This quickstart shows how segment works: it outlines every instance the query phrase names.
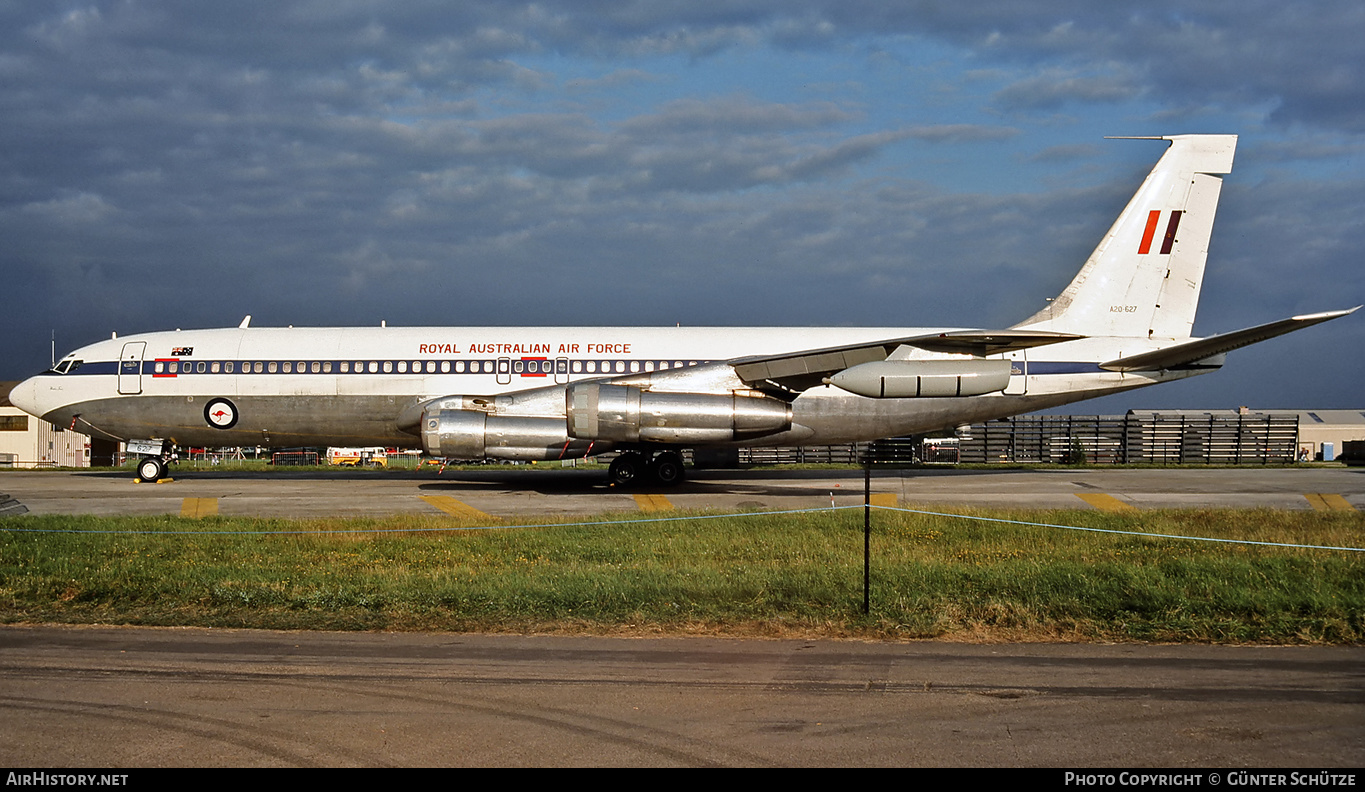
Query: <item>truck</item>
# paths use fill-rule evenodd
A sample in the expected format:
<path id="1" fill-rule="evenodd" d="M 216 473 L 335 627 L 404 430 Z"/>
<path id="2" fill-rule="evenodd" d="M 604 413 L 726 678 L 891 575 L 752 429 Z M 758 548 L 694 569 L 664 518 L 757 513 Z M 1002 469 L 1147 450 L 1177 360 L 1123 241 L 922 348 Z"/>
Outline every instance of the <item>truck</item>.
<path id="1" fill-rule="evenodd" d="M 332 447 L 327 449 L 326 460 L 329 465 L 360 467 L 387 467 L 387 455 L 385 447 Z"/>

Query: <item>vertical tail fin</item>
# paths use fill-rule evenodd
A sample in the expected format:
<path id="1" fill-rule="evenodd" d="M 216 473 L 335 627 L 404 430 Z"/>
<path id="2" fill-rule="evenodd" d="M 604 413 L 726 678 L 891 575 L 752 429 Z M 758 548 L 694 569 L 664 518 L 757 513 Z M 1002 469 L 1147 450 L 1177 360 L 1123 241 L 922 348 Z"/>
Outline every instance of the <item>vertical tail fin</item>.
<path id="1" fill-rule="evenodd" d="M 1194 322 L 1212 228 L 1222 184 L 1221 175 L 1231 172 L 1237 135 L 1181 135 L 1147 139 L 1170 140 L 1170 146 L 1068 287 L 1046 308 L 1015 327 L 1090 335 L 1188 339 Z"/>

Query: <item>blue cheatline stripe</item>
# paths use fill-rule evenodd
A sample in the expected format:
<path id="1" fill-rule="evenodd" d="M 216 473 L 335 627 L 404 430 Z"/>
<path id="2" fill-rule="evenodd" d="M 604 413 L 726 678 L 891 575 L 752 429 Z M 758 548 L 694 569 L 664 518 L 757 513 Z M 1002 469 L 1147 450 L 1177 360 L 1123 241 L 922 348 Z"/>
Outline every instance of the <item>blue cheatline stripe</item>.
<path id="1" fill-rule="evenodd" d="M 563 523 L 424 528 L 393 528 L 268 531 L 129 531 L 19 528 L 0 526 L 0 532 L 33 533 L 144 535 L 314 535 L 339 534 L 417 533 L 528 528 L 548 528 L 659 523 L 744 517 L 754 517 L 850 510 L 866 508 L 959 519 L 1097 533 L 1234 544 L 1254 545 L 1285 548 L 1365 552 L 1365 548 L 1282 543 L 1093 528 L 995 518 L 885 506 L 856 504 L 823 508 L 734 513 L 714 515 L 679 516 Z"/>
<path id="2" fill-rule="evenodd" d="M 485 358 L 432 358 L 315 360 L 254 358 L 248 359 L 184 358 L 172 359 L 144 359 L 138 372 L 127 372 L 166 379 L 193 376 L 344 376 L 349 377 L 362 375 L 391 377 L 395 375 L 418 376 L 493 375 L 499 359 Z M 564 358 L 568 364 L 580 364 L 580 371 L 561 371 L 556 373 L 597 376 L 647 373 L 646 364 L 653 364 L 653 372 L 669 371 L 709 364 L 716 361 L 647 358 L 605 359 Z M 91 361 L 66 374 L 49 371 L 37 376 L 70 377 L 120 374 L 120 361 Z M 529 365 L 532 359 L 508 358 L 513 363 L 528 364 L 524 369 L 498 372 L 523 377 L 547 377 L 555 372 L 548 366 L 540 365 L 537 371 L 531 371 Z M 450 370 L 427 372 L 424 367 L 427 362 L 450 363 Z M 255 372 L 249 368 L 255 363 L 276 364 L 276 371 Z M 220 371 L 197 371 L 197 363 L 220 364 Z M 420 363 L 423 369 L 399 372 L 396 365 Z M 331 371 L 312 371 L 312 363 L 332 365 Z M 367 371 L 370 362 L 376 363 L 381 370 L 373 372 Z M 557 358 L 535 358 L 534 361 L 557 362 Z M 381 369 L 385 362 L 391 364 L 393 370 L 386 372 Z M 177 363 L 177 371 L 171 373 L 168 369 L 171 362 Z M 228 362 L 234 365 L 232 372 L 222 370 Z M 282 371 L 284 363 L 291 363 L 292 371 Z M 465 370 L 457 370 L 455 363 L 466 363 Z M 630 371 L 631 363 L 639 365 L 639 371 Z M 348 363 L 348 371 L 341 371 L 341 363 Z M 162 363 L 163 371 L 158 373 L 155 366 Z M 479 364 L 480 371 L 474 371 L 471 364 Z M 594 369 L 589 372 L 587 363 L 593 363 Z M 615 370 L 618 363 L 622 364 L 622 371 Z"/>
<path id="3" fill-rule="evenodd" d="M 276 376 L 286 373 L 279 370 L 286 361 L 295 365 L 290 375 L 345 376 L 369 375 L 368 364 L 373 361 L 381 366 L 386 362 L 393 364 L 395 368 L 401 359 L 364 359 L 348 358 L 344 360 L 252 359 L 234 360 L 181 358 L 179 363 L 233 363 L 236 370 L 232 372 L 203 372 L 204 376 Z M 654 363 L 657 371 L 674 370 L 675 358 L 665 360 L 637 358 L 615 360 L 568 358 L 570 364 L 581 363 L 584 369 L 574 374 L 608 375 L 642 373 L 644 364 L 648 362 Z M 412 375 L 492 374 L 496 359 L 488 358 L 403 358 L 400 362 L 411 363 L 416 360 L 424 365 L 429 360 L 437 363 L 448 362 L 452 365 L 450 372 L 405 372 Z M 1029 376 L 1106 373 L 1095 361 L 1028 361 Z M 118 361 L 95 361 L 86 363 L 68 375 L 52 373 L 52 377 L 118 374 Z M 255 363 L 277 363 L 277 371 L 258 373 L 240 370 L 243 365 L 249 366 Z M 455 362 L 480 363 L 482 371 L 455 371 Z M 150 359 L 142 362 L 141 374 L 153 375 L 156 360 Z M 329 372 L 311 372 L 313 362 L 332 364 L 333 370 Z M 717 362 L 708 360 L 684 361 L 684 368 Z M 641 372 L 631 372 L 628 367 L 632 361 L 642 366 Z M 200 375 L 201 372 L 177 371 L 176 376 Z M 384 373 L 382 369 L 371 376 L 393 376 L 397 370 Z M 342 372 L 339 365 L 344 362 L 350 364 L 351 371 Z M 614 371 L 616 362 L 624 363 L 626 371 Z M 588 362 L 597 364 L 597 371 L 586 371 Z M 360 371 L 353 365 L 359 361 L 366 369 Z M 669 369 L 657 368 L 663 363 L 669 363 Z M 307 370 L 299 370 L 297 365 L 302 362 Z M 541 370 L 539 374 L 551 374 L 550 370 Z M 525 376 L 526 372 L 509 372 Z M 511 358 L 514 363 L 521 358 Z"/>

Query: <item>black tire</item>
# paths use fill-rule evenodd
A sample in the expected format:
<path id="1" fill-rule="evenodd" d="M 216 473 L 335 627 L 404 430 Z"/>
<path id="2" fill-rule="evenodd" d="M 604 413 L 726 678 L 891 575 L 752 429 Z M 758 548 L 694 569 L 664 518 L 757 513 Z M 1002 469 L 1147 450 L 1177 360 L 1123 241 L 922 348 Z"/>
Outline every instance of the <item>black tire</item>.
<path id="1" fill-rule="evenodd" d="M 165 463 L 160 458 L 154 457 L 144 457 L 139 462 L 136 469 L 137 471 L 136 477 L 144 482 L 155 482 L 164 477 L 166 469 Z"/>
<path id="2" fill-rule="evenodd" d="M 683 461 L 680 454 L 672 453 L 665 453 L 658 456 L 649 467 L 649 472 L 654 481 L 663 486 L 677 486 L 685 477 Z"/>
<path id="3" fill-rule="evenodd" d="M 620 455 L 609 465 L 608 476 L 610 484 L 618 486 L 629 486 L 638 482 L 644 472 L 645 461 L 639 453 L 629 452 Z"/>

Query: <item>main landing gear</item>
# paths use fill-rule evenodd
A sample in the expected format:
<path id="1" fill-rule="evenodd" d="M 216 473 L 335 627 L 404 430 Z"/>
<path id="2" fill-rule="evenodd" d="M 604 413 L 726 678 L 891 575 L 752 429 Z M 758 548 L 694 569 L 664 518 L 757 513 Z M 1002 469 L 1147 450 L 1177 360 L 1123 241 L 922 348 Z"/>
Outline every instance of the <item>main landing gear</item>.
<path id="1" fill-rule="evenodd" d="M 663 486 L 675 486 L 684 479 L 684 467 L 682 454 L 678 451 L 664 451 L 651 454 L 633 451 L 629 451 L 619 455 L 610 465 L 608 472 L 609 482 L 613 485 L 622 487 L 641 484 L 647 482 Z"/>

